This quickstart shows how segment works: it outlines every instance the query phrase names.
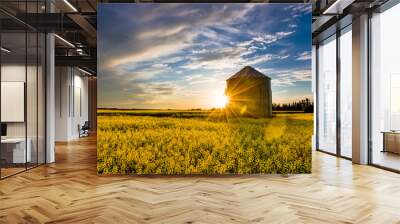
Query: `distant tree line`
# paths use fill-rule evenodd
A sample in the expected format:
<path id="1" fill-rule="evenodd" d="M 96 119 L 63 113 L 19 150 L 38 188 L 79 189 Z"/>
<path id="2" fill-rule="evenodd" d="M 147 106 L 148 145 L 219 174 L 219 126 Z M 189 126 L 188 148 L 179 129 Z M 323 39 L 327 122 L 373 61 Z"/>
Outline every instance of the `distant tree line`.
<path id="1" fill-rule="evenodd" d="M 272 106 L 273 111 L 302 111 L 306 113 L 312 113 L 314 110 L 314 104 L 310 99 L 306 98 L 306 99 L 301 100 L 290 103 L 282 104 L 277 104 L 273 103 Z"/>

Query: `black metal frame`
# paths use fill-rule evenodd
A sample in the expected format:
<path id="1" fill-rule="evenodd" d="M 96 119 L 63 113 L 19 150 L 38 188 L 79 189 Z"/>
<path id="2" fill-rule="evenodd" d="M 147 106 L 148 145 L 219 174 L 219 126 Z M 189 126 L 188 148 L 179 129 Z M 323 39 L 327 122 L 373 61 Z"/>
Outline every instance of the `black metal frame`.
<path id="1" fill-rule="evenodd" d="M 372 91 L 371 78 L 372 64 L 371 66 L 372 46 L 371 38 L 372 40 L 371 26 L 371 22 L 372 14 L 370 11 L 368 14 L 368 30 L 367 34 L 368 42 L 367 44 L 368 48 L 367 58 L 368 66 L 367 73 L 368 71 L 367 77 L 367 81 L 368 85 L 367 90 L 368 93 L 367 98 L 367 109 L 368 107 L 367 116 L 368 123 L 367 126 L 367 132 L 368 138 L 367 136 L 368 146 L 368 151 L 367 162 L 372 165 L 372 155 L 373 151 L 372 146 L 372 112 L 371 114 L 372 106 L 371 99 L 372 99 L 371 95 Z"/>
<path id="2" fill-rule="evenodd" d="M 319 105 L 319 63 L 319 51 L 318 51 L 321 43 L 330 38 L 334 35 L 336 35 L 337 34 L 333 34 L 326 37 L 326 38 L 318 42 L 316 49 L 316 92 L 316 99 L 317 97 L 316 104 L 316 116 L 315 114 L 316 122 L 316 151 L 322 152 L 327 154 L 337 156 L 336 154 L 319 148 L 319 109 L 318 111 Z M 337 41 L 336 38 L 335 36 L 335 41 Z"/>
<path id="3" fill-rule="evenodd" d="M 315 70 L 316 68 L 315 75 L 315 99 L 315 117 L 315 135 L 315 146 L 318 151 L 319 148 L 319 140 L 318 142 L 319 136 L 319 115 L 318 117 L 319 111 L 319 93 L 318 95 L 319 89 L 319 65 L 318 61 L 319 55 L 319 44 L 317 44 L 315 48 L 315 61 L 316 59 L 315 66 Z"/>
<path id="4" fill-rule="evenodd" d="M 340 90 L 341 73 L 340 56 L 340 46 L 341 42 L 340 38 L 341 36 L 341 32 L 337 24 L 336 37 L 336 153 L 340 158 L 341 156 L 341 110 L 340 105 L 341 101 Z"/>
<path id="5" fill-rule="evenodd" d="M 2 180 L 24 172 L 31 169 L 35 168 L 47 163 L 47 97 L 47 42 L 46 35 L 43 36 L 44 51 L 42 51 L 43 55 L 44 64 L 44 68 L 42 70 L 43 76 L 42 82 L 44 82 L 44 97 L 43 102 L 44 114 L 42 122 L 44 123 L 44 133 L 43 139 L 44 143 L 43 147 L 44 147 L 43 163 L 39 163 L 39 77 L 39 37 L 39 33 L 48 34 L 39 31 L 26 23 L 22 21 L 24 25 L 25 29 L 22 33 L 25 34 L 25 73 L 24 96 L 24 106 L 25 134 L 25 169 L 11 174 L 6 176 L 2 176 L 1 167 L 0 168 L 0 180 Z M 36 35 L 36 100 L 36 140 L 37 144 L 36 151 L 36 161 L 34 165 L 28 167 L 27 158 L 28 160 L 27 149 L 28 146 L 27 141 L 28 137 L 27 112 L 27 99 L 28 63 L 28 30 L 32 30 Z M 2 65 L 1 63 L 2 61 L 1 53 L 0 56 L 0 69 Z M 2 32 L 0 32 L 0 46 L 1 44 L 1 40 Z M 27 4 L 25 4 L 25 10 L 27 12 Z M 36 8 L 37 12 L 39 8 L 37 4 Z M 0 82 L 1 80 L 1 68 L 0 70 Z M 0 157 L 1 155 L 1 143 L 0 145 Z M 25 12 L 25 17 L 26 19 L 27 14 Z M 38 4 L 40 0 L 36 0 Z M 25 3 L 29 1 L 25 0 Z M 0 124 L 1 122 L 1 116 L 0 118 Z M 30 163 L 29 165 L 34 164 Z M 47 12 L 47 6 L 46 9 Z"/>
<path id="6" fill-rule="evenodd" d="M 340 82 L 341 78 L 340 51 L 340 37 L 343 35 L 342 31 L 351 26 L 351 23 L 342 27 L 338 24 L 334 24 L 336 32 L 319 41 L 316 48 L 316 107 L 316 113 L 315 117 L 316 121 L 316 151 L 322 152 L 331 155 L 348 160 L 352 161 L 352 158 L 342 155 L 341 150 L 341 128 L 340 105 L 341 101 L 340 96 Z M 333 36 L 335 34 L 336 48 L 336 152 L 334 153 L 319 148 L 319 130 L 318 126 L 319 118 L 319 112 L 318 108 L 319 102 L 319 65 L 318 61 L 319 57 L 318 51 L 319 47 L 319 44 L 325 41 Z"/>
<path id="7" fill-rule="evenodd" d="M 368 165 L 396 173 L 400 173 L 400 170 L 395 169 L 376 164 L 373 163 L 372 124 L 372 96 L 371 98 L 372 90 L 371 80 L 372 72 L 372 63 L 371 59 L 372 55 L 372 38 L 371 21 L 373 12 L 381 13 L 400 3 L 400 0 L 390 0 L 376 8 L 365 11 L 368 13 L 367 48 L 367 67 L 368 65 L 367 74 L 367 80 L 368 84 L 367 89 L 367 104 L 368 109 L 367 112 L 368 122 L 367 127 L 368 135 L 367 139 L 368 143 L 368 162 L 367 160 Z M 319 144 L 318 139 L 319 134 L 318 121 L 319 123 L 318 114 L 318 88 L 319 84 L 318 79 L 319 75 L 318 54 L 319 43 L 320 43 L 329 38 L 334 34 L 326 36 L 325 34 L 324 39 L 320 40 L 316 44 L 316 85 L 316 113 L 315 117 L 316 121 L 316 150 L 327 154 L 350 160 L 353 160 L 345 156 L 341 155 L 341 150 L 339 144 L 341 140 L 339 135 L 341 130 L 340 123 L 340 108 L 340 94 L 337 95 L 337 115 L 336 113 L 337 119 L 336 118 L 337 126 L 337 140 L 336 144 L 337 148 L 336 153 L 332 153 L 319 148 Z M 339 50 L 340 42 L 340 31 L 346 28 L 349 24 L 344 27 L 338 27 L 336 24 L 337 58 L 337 77 L 337 81 L 336 85 L 340 85 L 340 48 Z M 340 87 L 337 86 L 337 93 L 340 91 Z"/>
<path id="8" fill-rule="evenodd" d="M 377 8 L 368 11 L 368 16 L 367 44 L 368 48 L 367 59 L 368 66 L 367 73 L 368 91 L 367 102 L 368 111 L 367 113 L 368 125 L 367 124 L 368 131 L 368 135 L 367 139 L 368 143 L 368 164 L 374 167 L 397 173 L 400 173 L 400 170 L 399 170 L 378 164 L 374 163 L 373 158 L 373 152 L 372 129 L 372 91 L 373 93 L 372 84 L 372 29 L 372 25 L 371 21 L 373 17 L 374 12 L 378 13 L 382 13 L 398 4 L 400 4 L 400 0 L 390 0 L 385 3 Z"/>

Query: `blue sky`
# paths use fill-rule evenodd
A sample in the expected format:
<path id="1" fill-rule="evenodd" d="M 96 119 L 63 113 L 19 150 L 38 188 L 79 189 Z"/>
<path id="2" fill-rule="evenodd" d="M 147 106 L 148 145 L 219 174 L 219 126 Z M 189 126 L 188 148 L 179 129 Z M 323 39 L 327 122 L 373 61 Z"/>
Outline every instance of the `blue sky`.
<path id="1" fill-rule="evenodd" d="M 218 107 L 226 85 L 225 80 L 245 66 L 250 65 L 271 78 L 273 103 L 285 103 L 311 96 L 311 4 L 270 4 L 266 3 L 220 4 L 146 4 L 99 4 L 98 21 L 98 95 L 99 107 L 138 108 L 151 108 L 155 109 L 170 108 L 184 109 L 191 108 L 207 108 Z"/>

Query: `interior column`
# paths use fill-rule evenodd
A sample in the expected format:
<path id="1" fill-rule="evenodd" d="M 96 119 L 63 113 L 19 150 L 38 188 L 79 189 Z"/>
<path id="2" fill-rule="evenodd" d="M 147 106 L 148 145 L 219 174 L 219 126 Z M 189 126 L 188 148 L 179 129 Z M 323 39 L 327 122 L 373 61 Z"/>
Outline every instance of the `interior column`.
<path id="1" fill-rule="evenodd" d="M 46 163 L 50 163 L 55 162 L 55 146 L 54 142 L 55 128 L 55 45 L 54 34 L 48 33 L 46 36 Z M 54 12 L 54 7 L 51 1 L 47 1 L 46 7 L 48 12 Z"/>
<path id="2" fill-rule="evenodd" d="M 352 71 L 353 75 L 352 80 L 352 93 L 353 97 L 352 102 L 352 162 L 359 164 L 368 164 L 368 88 L 368 14 L 364 14 L 353 19 L 352 28 Z"/>

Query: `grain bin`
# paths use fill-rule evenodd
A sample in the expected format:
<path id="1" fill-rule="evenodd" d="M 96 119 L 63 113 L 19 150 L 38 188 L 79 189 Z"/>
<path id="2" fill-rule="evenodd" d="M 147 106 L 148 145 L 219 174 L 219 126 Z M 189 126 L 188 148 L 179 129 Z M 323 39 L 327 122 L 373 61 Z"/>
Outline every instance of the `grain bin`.
<path id="1" fill-rule="evenodd" d="M 225 93 L 229 99 L 226 109 L 234 116 L 268 117 L 272 117 L 272 102 L 271 79 L 267 76 L 260 72 L 250 66 L 246 66 L 238 72 L 226 80 L 227 86 Z"/>

